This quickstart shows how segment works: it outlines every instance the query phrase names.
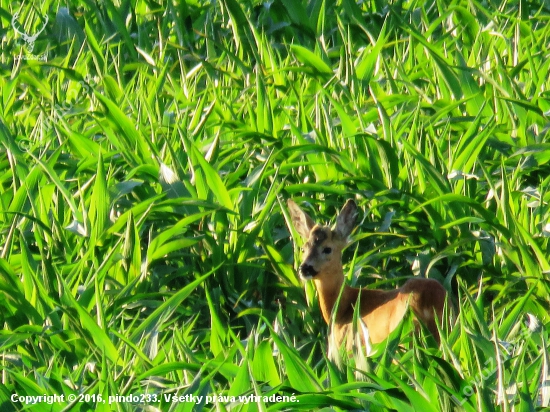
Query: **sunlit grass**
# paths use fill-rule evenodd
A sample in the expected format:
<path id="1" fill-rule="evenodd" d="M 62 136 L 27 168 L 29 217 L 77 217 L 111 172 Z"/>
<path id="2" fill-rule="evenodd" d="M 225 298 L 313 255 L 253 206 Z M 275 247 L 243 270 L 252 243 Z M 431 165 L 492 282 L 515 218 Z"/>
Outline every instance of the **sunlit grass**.
<path id="1" fill-rule="evenodd" d="M 309 410 L 326 407 L 338 410 L 487 410 L 491 411 L 538 410 L 550 406 L 548 344 L 549 300 L 549 195 L 550 8 L 539 3 L 409 2 L 395 4 L 311 1 L 224 2 L 149 3 L 73 2 L 67 10 L 62 4 L 0 3 L 4 31 L 0 59 L 0 279 L 1 410 L 20 410 L 22 403 L 12 404 L 12 396 L 66 395 L 51 410 L 135 410 L 149 405 L 160 410 Z M 441 348 L 397 331 L 359 374 L 352 358 L 341 370 L 328 360 L 326 332 L 312 284 L 302 284 L 294 270 L 295 249 L 285 222 L 285 198 L 308 202 L 311 213 L 328 222 L 349 196 L 361 206 L 360 226 L 345 253 L 349 284 L 390 289 L 412 275 L 438 279 L 455 298 L 457 320 L 445 323 Z M 50 22 L 32 45 L 12 28 L 14 13 L 30 37 L 48 15 Z M 136 401 L 108 402 L 114 395 L 144 395 Z"/>

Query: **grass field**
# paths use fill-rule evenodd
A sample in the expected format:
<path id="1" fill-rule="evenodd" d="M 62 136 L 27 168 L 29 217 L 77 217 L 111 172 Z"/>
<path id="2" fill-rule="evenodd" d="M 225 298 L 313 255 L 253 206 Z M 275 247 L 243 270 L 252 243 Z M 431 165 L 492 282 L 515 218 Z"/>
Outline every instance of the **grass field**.
<path id="1" fill-rule="evenodd" d="M 550 5 L 544 1 L 392 1 L 310 0 L 157 2 L 153 0 L 12 2 L 0 0 L 0 374 L 0 411 L 196 411 L 359 410 L 382 411 L 540 411 L 550 406 L 549 312 L 550 306 Z M 431 340 L 412 337 L 408 318 L 357 374 L 352 358 L 340 369 L 326 358 L 327 336 L 312 283 L 303 283 L 295 272 L 300 252 L 288 228 L 287 198 L 293 198 L 311 214 L 329 223 L 348 197 L 355 199 L 361 210 L 360 223 L 344 256 L 348 284 L 391 289 L 413 275 L 438 279 L 454 297 L 459 313 L 455 322 L 446 318 L 440 348 Z M 23 397 L 48 395 L 33 406 Z"/>

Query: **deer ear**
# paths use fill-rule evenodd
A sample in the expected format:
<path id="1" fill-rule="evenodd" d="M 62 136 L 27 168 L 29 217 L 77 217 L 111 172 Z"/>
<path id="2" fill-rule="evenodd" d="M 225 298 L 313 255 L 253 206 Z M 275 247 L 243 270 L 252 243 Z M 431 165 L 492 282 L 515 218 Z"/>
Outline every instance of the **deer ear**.
<path id="1" fill-rule="evenodd" d="M 316 225 L 312 218 L 299 207 L 293 200 L 289 199 L 287 203 L 290 213 L 293 226 L 303 239 L 308 239 L 311 229 Z"/>
<path id="2" fill-rule="evenodd" d="M 357 207 L 355 203 L 352 199 L 349 199 L 344 206 L 338 215 L 336 224 L 335 231 L 338 237 L 343 240 L 346 240 L 355 226 L 357 213 Z"/>

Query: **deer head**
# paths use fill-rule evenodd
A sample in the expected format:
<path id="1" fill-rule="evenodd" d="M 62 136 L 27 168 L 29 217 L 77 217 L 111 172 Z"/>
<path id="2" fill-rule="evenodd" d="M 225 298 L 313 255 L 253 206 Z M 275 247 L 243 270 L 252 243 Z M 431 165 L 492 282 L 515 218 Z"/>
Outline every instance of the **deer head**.
<path id="1" fill-rule="evenodd" d="M 348 200 L 338 215 L 334 230 L 327 226 L 317 225 L 310 216 L 306 213 L 292 200 L 287 201 L 292 221 L 296 230 L 306 242 L 303 247 L 303 259 L 299 269 L 302 279 L 311 279 L 336 288 L 343 282 L 342 261 L 341 262 L 342 251 L 346 245 L 348 237 L 355 225 L 357 210 L 357 206 L 353 200 Z"/>

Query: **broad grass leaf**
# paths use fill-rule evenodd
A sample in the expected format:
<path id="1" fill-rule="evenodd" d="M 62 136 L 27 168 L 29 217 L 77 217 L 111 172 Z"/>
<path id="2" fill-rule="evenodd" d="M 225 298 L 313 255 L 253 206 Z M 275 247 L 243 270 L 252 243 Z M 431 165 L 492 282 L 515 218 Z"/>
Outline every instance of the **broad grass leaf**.
<path id="1" fill-rule="evenodd" d="M 290 265 L 284 263 L 280 251 L 275 248 L 271 245 L 267 243 L 263 245 L 267 256 L 272 263 L 274 269 L 276 270 L 277 274 L 287 281 L 288 283 L 297 287 L 301 284 L 293 269 Z"/>
<path id="2" fill-rule="evenodd" d="M 313 198 L 313 194 L 318 193 L 329 193 L 338 195 L 345 196 L 349 195 L 349 191 L 343 188 L 336 187 L 332 186 L 328 186 L 323 184 L 317 183 L 306 183 L 302 184 L 297 184 L 289 185 L 285 187 L 285 191 L 292 195 L 299 193 L 309 193 Z"/>
<path id="3" fill-rule="evenodd" d="M 524 100 L 516 99 L 504 96 L 499 96 L 499 99 L 513 103 L 515 105 L 517 105 L 528 111 L 531 111 L 541 116 L 545 116 L 544 115 L 542 111 L 537 105 L 533 104 L 526 100 Z"/>
<path id="4" fill-rule="evenodd" d="M 218 173 L 204 158 L 198 149 L 194 148 L 194 153 L 195 157 L 198 161 L 204 173 L 206 178 L 206 182 L 208 186 L 220 204 L 229 210 L 234 211 L 234 206 L 233 202 L 224 182 L 223 182 Z"/>
<path id="5" fill-rule="evenodd" d="M 5 280 L 0 283 L 0 292 L 3 292 L 4 307 L 8 310 L 8 313 L 18 313 L 22 315 L 22 319 L 26 319 L 29 323 L 36 324 L 41 324 L 44 322 L 44 318 L 36 309 L 34 305 L 25 298 L 24 287 L 20 285 L 20 281 L 13 269 L 5 259 L 0 258 L 0 279 Z M 15 324 L 19 326 L 20 320 Z"/>
<path id="6" fill-rule="evenodd" d="M 127 181 L 122 181 L 110 187 L 109 188 L 109 195 L 112 203 L 113 202 L 126 195 L 130 193 L 137 187 L 143 185 L 143 181 L 135 180 L 129 180 Z"/>
<path id="7" fill-rule="evenodd" d="M 445 224 L 441 226 L 441 229 L 448 229 L 452 228 L 456 226 L 460 226 L 465 224 L 472 223 L 477 224 L 485 222 L 485 219 L 476 217 L 474 216 L 466 216 L 464 217 Z"/>
<path id="8" fill-rule="evenodd" d="M 461 139 L 455 152 L 454 160 L 452 166 L 452 170 L 457 170 L 466 173 L 471 173 L 480 153 L 483 149 L 487 140 L 491 135 L 496 126 L 494 118 L 490 118 L 480 131 L 480 126 L 482 119 L 481 111 L 479 114 Z"/>
<path id="9" fill-rule="evenodd" d="M 229 390 L 228 395 L 237 397 L 242 396 L 252 387 L 252 382 L 249 369 L 249 360 L 246 358 L 242 360 L 241 365 L 239 365 L 239 370 L 233 381 Z"/>
<path id="10" fill-rule="evenodd" d="M 543 347 L 542 355 L 543 359 L 542 366 L 542 380 L 544 383 L 540 389 L 541 395 L 541 402 L 542 406 L 546 407 L 550 407 L 550 349 L 550 344 L 547 339 L 548 339 L 547 335 L 541 334 L 542 345 Z M 543 349 L 546 348 L 546 350 Z"/>
<path id="11" fill-rule="evenodd" d="M 210 349 L 215 356 L 218 356 L 223 353 L 226 347 L 226 338 L 227 334 L 226 327 L 219 314 L 219 304 L 215 303 L 211 296 L 212 293 L 217 291 L 210 292 L 209 288 L 205 288 L 205 295 L 209 309 L 211 322 L 210 323 L 211 327 L 210 332 Z"/>
<path id="12" fill-rule="evenodd" d="M 461 285 L 461 289 L 463 289 L 463 294 L 466 298 L 466 302 L 462 304 L 465 308 L 467 302 L 467 306 L 472 310 L 464 311 L 460 310 L 459 314 L 460 318 L 461 316 L 468 317 L 477 323 L 477 327 L 478 326 L 484 339 L 488 339 L 490 335 L 490 331 L 489 326 L 483 315 L 481 306 L 483 306 L 483 295 L 479 294 L 477 303 L 470 294 L 465 290 L 463 285 Z M 482 283 L 480 280 L 479 289 L 481 290 Z"/>
<path id="13" fill-rule="evenodd" d="M 128 220 L 131 216 L 139 220 L 151 210 L 156 202 L 160 201 L 165 196 L 162 194 L 153 196 L 138 203 L 134 205 L 128 210 L 119 216 L 113 225 L 108 229 L 107 234 L 119 233 L 126 227 Z"/>
<path id="14" fill-rule="evenodd" d="M 518 384 L 518 392 L 516 395 L 519 399 L 519 403 L 515 405 L 514 412 L 531 412 L 536 410 L 535 408 L 538 402 L 533 402 L 529 386 L 529 383 L 531 383 L 531 376 L 528 377 L 526 372 L 527 368 L 521 367 L 521 372 L 517 371 L 521 374 L 521 385 Z M 519 377 L 516 379 L 519 381 Z"/>
<path id="15" fill-rule="evenodd" d="M 70 207 L 74 218 L 79 222 L 83 222 L 82 214 L 74 201 L 73 196 L 69 191 L 59 176 L 54 169 L 51 164 L 42 162 L 39 158 L 35 158 L 36 163 L 45 171 L 60 192 L 67 203 Z M 52 156 L 49 161 L 55 164 L 56 156 Z"/>
<path id="16" fill-rule="evenodd" d="M 70 309 L 76 310 L 77 311 L 81 326 L 89 333 L 95 347 L 99 349 L 113 364 L 120 364 L 122 360 L 119 355 L 119 352 L 109 336 L 107 331 L 98 325 L 97 321 L 91 317 L 91 316 L 70 293 L 70 288 L 64 283 L 64 288 L 65 290 L 60 300 Z"/>
<path id="17" fill-rule="evenodd" d="M 115 330 L 110 330 L 110 333 L 117 337 L 126 345 L 130 348 L 136 356 L 140 358 L 143 363 L 149 367 L 153 367 L 154 363 L 138 346 L 128 339 L 128 337 L 120 332 Z"/>
<path id="18" fill-rule="evenodd" d="M 486 105 L 483 92 L 474 76 L 475 71 L 471 69 L 465 61 L 463 56 L 460 51 L 456 51 L 455 55 L 459 63 L 458 72 L 465 98 L 463 99 L 466 103 L 467 110 L 470 115 L 475 116 L 483 115 L 484 117 L 488 117 L 492 114 L 490 108 Z"/>
<path id="19" fill-rule="evenodd" d="M 420 169 L 427 174 L 426 181 L 430 183 L 430 186 L 442 195 L 450 192 L 450 187 L 447 180 L 441 174 L 428 159 L 406 140 L 402 140 L 403 145 L 405 150 L 410 153 L 413 158 L 418 162 L 416 166 L 419 170 Z"/>
<path id="20" fill-rule="evenodd" d="M 167 243 L 171 239 L 181 236 L 190 230 L 189 226 L 215 212 L 212 210 L 208 210 L 203 212 L 191 214 L 180 220 L 170 228 L 166 229 L 159 233 L 151 241 L 149 245 L 149 251 L 151 251 L 151 256 L 157 256 L 158 258 L 156 251 Z M 190 243 L 184 247 L 188 247 L 196 243 L 201 237 L 199 236 L 194 238 L 187 238 L 188 241 L 195 241 Z"/>
<path id="21" fill-rule="evenodd" d="M 40 269 L 39 262 L 34 259 L 30 246 L 25 240 L 25 236 L 21 236 L 20 239 L 21 261 L 22 275 L 22 283 L 25 295 L 25 299 L 32 303 L 33 307 L 38 307 L 47 313 L 51 310 L 50 308 L 55 307 L 55 302 L 47 295 L 49 295 L 42 281 L 42 276 L 38 276 Z M 40 237 L 40 233 L 36 230 L 35 235 L 35 240 L 40 244 L 46 244 L 45 239 Z M 46 315 L 44 312 L 42 316 Z"/>
<path id="22" fill-rule="evenodd" d="M 309 14 L 305 7 L 304 8 L 305 3 L 292 1 L 293 0 L 281 0 L 284 6 L 288 13 L 291 20 L 302 29 L 308 30 L 313 34 L 313 24 L 308 15 Z"/>
<path id="23" fill-rule="evenodd" d="M 538 262 L 539 267 L 542 272 L 550 272 L 550 264 L 547 259 L 547 255 L 541 248 L 538 243 L 530 233 L 524 228 L 520 222 L 516 222 L 516 226 L 518 233 L 524 240 L 526 244 L 530 246 L 531 250 L 524 254 L 534 254 Z"/>
<path id="24" fill-rule="evenodd" d="M 135 342 L 143 338 L 143 333 L 148 334 L 159 329 L 163 322 L 167 320 L 182 302 L 217 269 L 217 268 L 196 279 L 179 291 L 175 293 L 167 300 L 162 304 L 135 329 L 130 336 L 130 339 Z"/>
<path id="25" fill-rule="evenodd" d="M 12 332 L 10 331 L 4 331 L 0 336 L 0 350 L 5 351 L 9 350 L 11 347 L 19 345 L 24 342 L 31 337 L 35 335 L 39 335 L 42 331 L 42 327 L 38 326 L 32 327 L 28 326 L 24 326 L 19 328 Z"/>
<path id="26" fill-rule="evenodd" d="M 74 130 L 71 127 L 63 117 L 59 117 L 57 128 L 61 134 L 65 134 L 68 138 L 71 149 L 77 151 L 81 158 L 86 158 L 91 156 L 94 158 L 98 158 L 101 148 L 99 144 L 91 139 L 89 137 Z"/>
<path id="27" fill-rule="evenodd" d="M 371 81 L 378 60 L 382 58 L 381 53 L 388 40 L 388 36 L 386 34 L 386 20 L 374 46 L 369 48 L 365 48 L 361 57 L 361 59 L 356 66 L 356 73 L 358 78 L 367 84 Z"/>
<path id="28" fill-rule="evenodd" d="M 52 91 L 49 83 L 45 82 L 40 79 L 40 75 L 32 70 L 27 69 L 22 71 L 18 75 L 19 81 L 32 87 L 44 98 L 48 101 L 53 101 Z"/>
<path id="29" fill-rule="evenodd" d="M 452 93 L 455 100 L 461 99 L 463 96 L 462 86 L 458 77 L 444 57 L 442 56 L 441 51 L 431 44 L 414 28 L 408 25 L 403 28 L 423 46 L 432 58 L 432 60 L 439 72 L 444 82 Z"/>
<path id="30" fill-rule="evenodd" d="M 342 105 L 336 100 L 331 97 L 329 93 L 326 93 L 323 88 L 323 91 L 328 99 L 330 100 L 336 111 L 340 120 L 344 137 L 351 137 L 357 133 L 357 127 Z"/>
<path id="31" fill-rule="evenodd" d="M 303 64 L 314 73 L 332 76 L 333 72 L 331 68 L 318 56 L 313 52 L 306 48 L 302 46 L 294 44 L 296 45 L 291 45 L 290 50 L 302 64 Z"/>
<path id="32" fill-rule="evenodd" d="M 118 105 L 108 98 L 94 89 L 94 94 L 99 101 L 103 104 L 106 110 L 105 115 L 118 129 L 121 133 L 120 137 L 123 138 L 124 146 L 119 148 L 121 150 L 126 150 L 138 156 L 142 163 L 152 163 L 152 151 L 148 144 L 139 131 L 125 113 L 120 109 Z M 118 139 L 114 136 L 112 137 Z"/>
<path id="33" fill-rule="evenodd" d="M 282 383 L 273 356 L 273 348 L 269 341 L 263 340 L 255 349 L 252 364 L 252 372 L 256 381 L 267 382 L 270 386 L 274 387 Z"/>
<path id="34" fill-rule="evenodd" d="M 254 56 L 258 61 L 262 60 L 258 57 L 258 52 L 254 43 L 253 25 L 251 23 L 244 12 L 239 2 L 235 0 L 222 0 L 221 2 L 225 7 L 231 16 L 232 22 L 231 26 L 238 46 L 244 53 L 248 57 Z"/>
<path id="35" fill-rule="evenodd" d="M 431 356 L 431 359 L 439 365 L 440 369 L 438 370 L 439 376 L 441 376 L 445 383 L 443 389 L 451 395 L 454 402 L 460 404 L 463 409 L 469 412 L 475 412 L 476 410 L 467 402 L 467 396 L 464 390 L 468 383 L 464 378 L 460 376 L 457 370 L 452 365 L 442 358 L 435 356 Z"/>
<path id="36" fill-rule="evenodd" d="M 531 156 L 537 161 L 537 166 L 541 166 L 547 164 L 550 160 L 550 143 L 542 143 L 538 144 L 534 144 L 523 147 L 520 148 L 509 157 L 509 161 L 516 161 L 515 157 L 524 157 Z"/>
<path id="37" fill-rule="evenodd" d="M 411 404 L 413 410 L 417 411 L 438 412 L 436 406 L 431 403 L 430 400 L 425 397 L 417 390 L 409 386 L 409 384 L 401 379 L 393 373 L 388 371 L 389 374 L 405 394 L 409 400 Z"/>
<path id="38" fill-rule="evenodd" d="M 90 207 L 89 214 L 92 232 L 95 240 L 97 240 L 101 237 L 109 222 L 109 217 L 110 197 L 108 191 L 105 171 L 103 163 L 103 156 L 99 153 L 97 164 L 97 172 L 96 172 L 94 185 L 90 201 Z"/>
<path id="39" fill-rule="evenodd" d="M 135 47 L 134 42 L 130 34 L 127 29 L 125 21 L 129 16 L 123 16 L 119 13 L 127 8 L 117 8 L 113 2 L 109 1 L 104 4 L 117 31 L 121 36 L 126 47 L 126 52 L 130 54 L 132 61 L 136 61 L 138 57 Z"/>
<path id="40" fill-rule="evenodd" d="M 159 169 L 159 181 L 165 192 L 169 198 L 184 198 L 191 197 L 190 193 L 185 186 L 178 177 L 176 173 L 167 165 L 161 162 Z"/>
<path id="41" fill-rule="evenodd" d="M 198 243 L 199 239 L 193 238 L 181 238 L 179 239 L 173 240 L 165 243 L 155 249 L 149 248 L 147 260 L 150 263 L 158 259 L 164 258 L 172 252 L 186 248 L 194 245 Z"/>
<path id="42" fill-rule="evenodd" d="M 300 392 L 321 392 L 322 386 L 314 372 L 309 365 L 306 364 L 299 354 L 284 341 L 277 336 L 272 330 L 271 335 L 281 354 L 284 361 L 288 379 L 292 388 Z"/>
<path id="43" fill-rule="evenodd" d="M 97 67 L 100 68 L 105 67 L 105 60 L 102 53 L 101 49 L 95 34 L 92 29 L 91 23 L 89 21 L 88 16 L 84 15 L 84 19 L 85 23 L 84 25 L 84 29 L 86 36 L 86 40 L 92 54 Z"/>
<path id="44" fill-rule="evenodd" d="M 532 287 L 524 295 L 524 296 L 513 304 L 513 309 L 509 310 L 509 312 L 504 318 L 500 324 L 497 335 L 503 339 L 507 339 L 508 335 L 513 327 L 517 324 L 521 322 L 523 317 L 522 313 L 526 304 L 528 303 L 535 289 L 536 288 Z"/>
<path id="45" fill-rule="evenodd" d="M 469 197 L 457 194 L 447 193 L 423 203 L 415 208 L 411 213 L 413 213 L 426 206 L 435 202 L 440 202 L 444 204 L 450 205 L 450 206 L 454 212 L 459 213 L 460 209 L 454 205 L 456 204 L 462 204 L 474 210 L 490 225 L 501 232 L 506 236 L 510 236 L 510 232 L 506 227 L 502 225 L 500 221 L 483 206 L 473 199 Z"/>
<path id="46" fill-rule="evenodd" d="M 75 42 L 74 46 L 78 49 L 80 48 L 84 39 L 84 32 L 78 23 L 71 15 L 68 8 L 64 7 L 60 7 L 57 12 L 54 23 L 53 33 L 52 34 L 59 43 L 68 43 Z"/>
<path id="47" fill-rule="evenodd" d="M 168 362 L 151 368 L 147 370 L 135 378 L 137 381 L 141 381 L 149 377 L 154 376 L 162 376 L 166 375 L 175 371 L 190 371 L 196 373 L 200 371 L 203 365 L 195 364 L 184 362 Z"/>

